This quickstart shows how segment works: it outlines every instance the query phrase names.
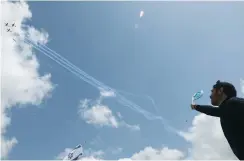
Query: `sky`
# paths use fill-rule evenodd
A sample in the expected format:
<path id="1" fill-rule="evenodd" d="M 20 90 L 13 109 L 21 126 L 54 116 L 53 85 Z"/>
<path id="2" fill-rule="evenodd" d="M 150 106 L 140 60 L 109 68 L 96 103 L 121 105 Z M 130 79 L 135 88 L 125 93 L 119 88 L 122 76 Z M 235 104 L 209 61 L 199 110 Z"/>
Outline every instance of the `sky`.
<path id="1" fill-rule="evenodd" d="M 243 75 L 244 45 L 244 2 L 87 2 L 22 2 L 6 2 L 2 3 L 1 28 L 2 33 L 1 44 L 2 49 L 1 74 L 1 158 L 21 160 L 26 159 L 61 159 L 71 151 L 77 144 L 82 144 L 83 159 L 202 159 L 235 159 L 223 135 L 218 119 L 190 110 L 191 97 L 194 92 L 204 90 L 204 96 L 197 103 L 209 104 L 209 96 L 212 85 L 218 80 L 229 81 L 235 85 L 238 91 L 238 96 L 242 97 L 244 93 Z M 28 40 L 53 50 L 93 78 L 88 80 L 93 86 L 62 67 L 56 62 L 48 58 L 49 53 L 41 52 L 33 45 L 23 40 L 29 34 Z M 15 23 L 16 27 L 10 27 L 14 32 L 6 32 L 7 28 L 4 23 Z M 100 82 L 113 89 L 109 91 L 98 87 Z M 134 103 L 126 107 L 129 100 Z"/>

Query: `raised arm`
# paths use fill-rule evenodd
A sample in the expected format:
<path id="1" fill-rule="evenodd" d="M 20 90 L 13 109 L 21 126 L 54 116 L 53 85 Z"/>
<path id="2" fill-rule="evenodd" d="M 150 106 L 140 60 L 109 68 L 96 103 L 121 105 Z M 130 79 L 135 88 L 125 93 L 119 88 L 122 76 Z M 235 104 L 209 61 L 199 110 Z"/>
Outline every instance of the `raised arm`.
<path id="1" fill-rule="evenodd" d="M 216 117 L 220 117 L 220 109 L 218 108 L 212 107 L 214 106 L 206 105 L 192 105 L 192 108 L 198 111 L 207 115 Z"/>

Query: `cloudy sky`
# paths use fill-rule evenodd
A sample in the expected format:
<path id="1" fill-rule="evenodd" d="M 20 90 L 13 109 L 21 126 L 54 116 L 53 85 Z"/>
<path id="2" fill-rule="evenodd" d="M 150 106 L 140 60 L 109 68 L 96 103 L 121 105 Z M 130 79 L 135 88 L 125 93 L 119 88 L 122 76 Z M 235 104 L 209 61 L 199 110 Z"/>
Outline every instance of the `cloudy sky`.
<path id="1" fill-rule="evenodd" d="M 236 86 L 239 96 L 243 96 L 244 90 L 244 84 L 241 80 L 244 76 L 243 70 L 244 50 L 244 2 L 226 2 L 217 3 L 211 2 L 136 2 L 132 3 L 124 2 L 28 2 L 14 3 L 2 2 L 1 29 L 2 35 L 1 42 L 2 54 L 1 69 L 1 157 L 11 159 L 61 159 L 73 148 L 78 144 L 83 144 L 84 159 L 219 159 L 235 159 L 224 137 L 220 127 L 218 118 L 213 118 L 190 110 L 191 96 L 194 92 L 203 89 L 206 93 L 199 103 L 209 104 L 209 96 L 211 87 L 218 79 L 232 82 Z M 61 58 L 49 59 L 50 53 L 39 51 L 40 47 L 53 50 L 87 73 L 86 78 L 77 76 L 62 67 L 55 62 Z M 29 42 L 37 43 L 43 46 L 34 46 Z M 15 22 L 16 27 L 7 27 Z M 116 90 L 109 91 L 106 87 L 110 87 Z M 13 32 L 6 32 L 9 28 Z M 10 23 L 6 27 L 4 23 Z"/>

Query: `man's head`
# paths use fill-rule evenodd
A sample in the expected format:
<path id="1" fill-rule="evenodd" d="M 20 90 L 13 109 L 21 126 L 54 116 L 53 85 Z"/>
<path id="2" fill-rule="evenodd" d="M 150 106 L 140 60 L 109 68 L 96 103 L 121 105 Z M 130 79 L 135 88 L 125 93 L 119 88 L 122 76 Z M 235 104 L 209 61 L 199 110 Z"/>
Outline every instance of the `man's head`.
<path id="1" fill-rule="evenodd" d="M 230 83 L 226 82 L 222 82 L 218 80 L 214 86 L 213 84 L 213 89 L 211 91 L 211 97 L 210 95 L 211 103 L 212 105 L 216 106 L 220 105 L 220 103 L 226 99 L 228 99 L 232 97 L 236 97 L 237 93 L 236 89 L 235 89 L 234 85 L 233 85 Z"/>

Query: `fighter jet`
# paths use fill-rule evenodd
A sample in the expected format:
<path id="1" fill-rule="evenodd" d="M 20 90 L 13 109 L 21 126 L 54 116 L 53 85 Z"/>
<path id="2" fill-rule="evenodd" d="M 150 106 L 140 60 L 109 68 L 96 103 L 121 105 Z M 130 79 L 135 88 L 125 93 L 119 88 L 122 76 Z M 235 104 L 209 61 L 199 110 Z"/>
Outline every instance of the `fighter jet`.
<path id="1" fill-rule="evenodd" d="M 12 25 L 12 27 L 16 27 L 14 22 Z"/>
<path id="2" fill-rule="evenodd" d="M 8 26 L 8 23 L 5 23 L 5 26 Z"/>
<path id="3" fill-rule="evenodd" d="M 11 32 L 11 30 L 9 29 L 7 29 L 7 32 Z"/>

